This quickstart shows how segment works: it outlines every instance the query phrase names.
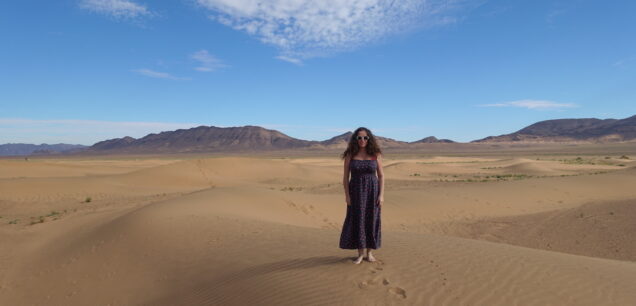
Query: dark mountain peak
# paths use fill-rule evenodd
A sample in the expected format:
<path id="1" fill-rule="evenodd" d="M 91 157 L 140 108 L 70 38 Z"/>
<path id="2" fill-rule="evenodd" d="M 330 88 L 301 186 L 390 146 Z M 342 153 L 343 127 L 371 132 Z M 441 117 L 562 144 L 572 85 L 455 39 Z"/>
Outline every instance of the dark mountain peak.
<path id="1" fill-rule="evenodd" d="M 636 139 L 636 115 L 628 118 L 619 120 L 615 119 L 602 119 L 592 118 L 570 119 L 559 119 L 540 121 L 524 128 L 514 133 L 497 136 L 491 136 L 472 142 L 514 142 L 519 141 L 542 142 L 555 142 L 588 141 L 600 142 L 609 141 L 622 141 Z"/>
<path id="2" fill-rule="evenodd" d="M 429 136 L 420 140 L 412 142 L 410 143 L 454 143 L 454 141 L 447 139 L 439 139 L 433 136 Z"/>
<path id="3" fill-rule="evenodd" d="M 124 136 L 126 137 L 106 140 L 93 144 L 89 149 L 102 150 L 108 150 L 125 147 L 128 146 L 133 143 L 136 139 L 132 137 L 128 136 Z"/>
<path id="4" fill-rule="evenodd" d="M 540 121 L 522 129 L 516 132 L 519 134 L 543 136 L 556 136 L 561 135 L 564 133 L 575 133 L 579 131 L 604 124 L 609 124 L 618 120 L 612 119 L 603 120 L 594 118 L 583 118 L 581 119 L 560 119 Z"/>

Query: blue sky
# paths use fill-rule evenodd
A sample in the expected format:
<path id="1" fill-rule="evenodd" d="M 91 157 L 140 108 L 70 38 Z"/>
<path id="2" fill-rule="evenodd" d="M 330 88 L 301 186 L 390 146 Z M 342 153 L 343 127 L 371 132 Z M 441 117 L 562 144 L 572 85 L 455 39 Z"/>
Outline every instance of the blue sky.
<path id="1" fill-rule="evenodd" d="M 257 125 L 275 129 L 293 137 L 310 140 L 323 140 L 364 125 L 379 135 L 405 141 L 414 141 L 429 136 L 465 141 L 513 132 L 537 121 L 561 118 L 626 118 L 636 113 L 636 1 L 486 1 L 441 0 L 427 1 L 336 0 L 316 1 L 294 0 L 186 0 L 164 1 L 115 0 L 68 0 L 52 1 L 8 0 L 0 4 L 0 143 L 75 143 L 89 145 L 105 139 L 127 136 L 140 137 L 150 133 L 202 125 L 227 126 Z"/>

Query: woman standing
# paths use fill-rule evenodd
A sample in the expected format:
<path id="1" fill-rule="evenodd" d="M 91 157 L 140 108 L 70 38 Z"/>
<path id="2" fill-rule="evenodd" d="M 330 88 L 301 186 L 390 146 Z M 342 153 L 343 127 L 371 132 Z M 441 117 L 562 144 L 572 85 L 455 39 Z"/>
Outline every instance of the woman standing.
<path id="1" fill-rule="evenodd" d="M 370 250 L 381 248 L 381 206 L 383 202 L 383 195 L 384 183 L 380 149 L 375 138 L 369 129 L 360 126 L 352 135 L 347 148 L 341 156 L 344 160 L 344 174 L 343 183 L 346 197 L 347 211 L 340 239 L 340 249 L 358 249 L 358 258 L 353 262 L 358 265 L 363 259 L 366 251 L 368 261 L 372 262 L 377 261 Z"/>

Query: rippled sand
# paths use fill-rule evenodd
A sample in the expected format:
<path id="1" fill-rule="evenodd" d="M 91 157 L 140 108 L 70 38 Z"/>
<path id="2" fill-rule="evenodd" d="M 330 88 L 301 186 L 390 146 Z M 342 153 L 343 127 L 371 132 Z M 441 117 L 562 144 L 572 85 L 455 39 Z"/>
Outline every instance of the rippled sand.
<path id="1" fill-rule="evenodd" d="M 636 178 L 636 163 L 619 155 L 525 155 L 516 151 L 514 155 L 442 156 L 387 155 L 384 161 L 386 184 L 382 221 L 384 246 L 375 252 L 379 262 L 352 265 L 356 252 L 338 249 L 340 230 L 346 210 L 342 185 L 342 162 L 336 157 L 273 158 L 269 157 L 172 157 L 8 159 L 0 160 L 0 305 L 448 305 L 636 305 L 636 296 Z"/>

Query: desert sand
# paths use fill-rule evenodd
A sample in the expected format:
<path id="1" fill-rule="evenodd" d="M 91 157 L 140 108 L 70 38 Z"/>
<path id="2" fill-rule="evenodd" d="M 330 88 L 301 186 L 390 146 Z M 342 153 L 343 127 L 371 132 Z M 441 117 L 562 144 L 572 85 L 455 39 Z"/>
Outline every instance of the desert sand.
<path id="1" fill-rule="evenodd" d="M 386 188 L 382 214 L 382 247 L 375 252 L 378 261 L 353 265 L 356 251 L 338 249 L 339 234 L 346 210 L 342 182 L 342 161 L 334 154 L 330 156 L 152 156 L 65 158 L 0 159 L 0 305 L 636 305 L 636 195 L 636 156 L 603 152 L 598 146 L 592 154 L 525 154 L 520 150 L 507 154 L 474 154 L 448 155 L 386 154 L 384 164 Z"/>

